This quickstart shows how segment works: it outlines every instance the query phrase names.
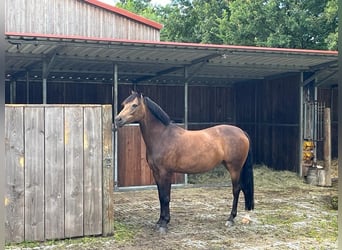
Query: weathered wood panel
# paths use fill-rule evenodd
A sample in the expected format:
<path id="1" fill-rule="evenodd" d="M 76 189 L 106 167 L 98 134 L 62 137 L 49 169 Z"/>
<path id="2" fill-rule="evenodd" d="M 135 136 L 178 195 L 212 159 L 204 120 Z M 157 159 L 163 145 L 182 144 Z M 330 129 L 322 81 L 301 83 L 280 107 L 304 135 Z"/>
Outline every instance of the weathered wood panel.
<path id="1" fill-rule="evenodd" d="M 5 223 L 6 233 L 5 237 L 8 241 L 15 242 L 20 242 L 24 240 L 24 203 L 25 205 L 24 196 L 24 167 L 25 163 L 24 152 L 24 127 L 23 114 L 24 110 L 23 107 L 14 107 L 11 109 L 6 109 L 5 116 L 6 123 L 5 124 L 5 130 L 6 166 L 6 187 L 5 206 L 6 218 Z"/>
<path id="2" fill-rule="evenodd" d="M 84 217 L 83 204 L 83 181 L 84 183 L 83 161 L 83 110 L 76 107 L 72 107 L 65 110 L 65 237 L 75 237 L 83 234 L 83 221 Z"/>
<path id="3" fill-rule="evenodd" d="M 24 0 L 5 0 L 5 7 L 6 19 L 5 26 L 5 32 L 12 32 L 46 34 L 70 36 L 96 37 L 101 38 L 113 38 L 120 39 L 141 40 L 160 41 L 160 33 L 158 29 L 152 27 L 129 18 L 100 7 L 90 4 L 85 1 L 75 0 L 32 0 L 28 1 Z"/>
<path id="4" fill-rule="evenodd" d="M 112 115 L 111 106 L 89 105 L 42 105 L 8 105 L 6 109 L 6 177 L 7 181 L 5 202 L 6 208 L 6 242 L 41 241 L 47 239 L 57 239 L 101 234 L 108 235 L 113 234 L 113 163 L 110 159 L 112 154 Z"/>
<path id="5" fill-rule="evenodd" d="M 45 183 L 48 183 L 45 186 L 45 239 L 60 239 L 64 238 L 64 209 L 65 205 L 64 202 L 65 198 L 64 193 L 64 188 L 65 186 L 64 179 L 64 114 L 63 107 L 51 107 L 45 109 Z"/>
<path id="6" fill-rule="evenodd" d="M 102 231 L 102 203 L 94 203 L 94 201 L 102 201 L 102 133 L 96 131 L 101 131 L 102 125 L 102 118 L 101 107 L 84 107 L 84 131 L 83 135 L 84 161 L 84 233 L 87 235 L 99 235 Z"/>
<path id="7" fill-rule="evenodd" d="M 140 132 L 138 126 L 125 126 L 118 131 L 118 187 L 128 186 L 147 185 L 151 183 L 151 178 L 150 174 L 146 175 L 142 177 L 141 172 L 141 168 L 148 168 L 147 163 L 142 161 L 141 152 L 141 148 L 142 140 Z"/>
<path id="8" fill-rule="evenodd" d="M 114 199 L 113 195 L 114 183 L 114 173 L 113 158 L 112 135 L 112 106 L 110 105 L 103 106 L 102 119 L 102 136 L 103 144 L 102 151 L 103 149 L 102 155 L 103 159 L 102 160 L 102 171 L 103 175 L 102 180 L 102 185 L 103 199 L 102 206 L 103 212 L 102 224 L 103 228 L 102 233 L 105 236 L 112 235 L 114 226 L 114 207 L 113 203 Z"/>
<path id="9" fill-rule="evenodd" d="M 44 230 L 44 224 L 45 220 L 44 215 L 44 160 L 45 151 L 44 144 L 44 109 L 38 108 L 25 109 L 25 185 L 25 240 L 30 241 L 42 241 L 45 239 Z"/>

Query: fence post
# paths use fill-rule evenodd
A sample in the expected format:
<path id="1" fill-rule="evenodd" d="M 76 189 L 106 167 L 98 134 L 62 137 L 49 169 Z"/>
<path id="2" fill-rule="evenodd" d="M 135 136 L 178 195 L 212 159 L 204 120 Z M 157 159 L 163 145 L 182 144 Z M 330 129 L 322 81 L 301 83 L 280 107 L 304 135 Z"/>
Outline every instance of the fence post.
<path id="1" fill-rule="evenodd" d="M 102 235 L 105 236 L 113 235 L 114 231 L 114 215 L 113 194 L 114 188 L 113 173 L 113 159 L 112 154 L 113 156 L 112 143 L 112 109 L 111 105 L 104 105 L 102 114 L 103 134 L 103 187 L 102 185 L 103 194 L 102 198 L 103 200 L 103 210 L 102 215 L 103 217 L 102 221 L 103 221 L 102 225 L 103 229 L 102 231 Z"/>

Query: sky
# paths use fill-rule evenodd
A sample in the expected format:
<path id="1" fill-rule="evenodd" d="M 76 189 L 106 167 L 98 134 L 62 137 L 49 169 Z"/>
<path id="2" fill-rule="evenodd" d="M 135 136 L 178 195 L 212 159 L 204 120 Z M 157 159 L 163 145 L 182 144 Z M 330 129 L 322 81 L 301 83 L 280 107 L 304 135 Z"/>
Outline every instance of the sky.
<path id="1" fill-rule="evenodd" d="M 171 0 L 152 0 L 152 2 L 151 0 L 152 4 L 165 5 L 169 3 L 170 3 Z M 104 2 L 108 4 L 115 5 L 115 3 L 119 0 L 101 0 L 99 1 Z"/>

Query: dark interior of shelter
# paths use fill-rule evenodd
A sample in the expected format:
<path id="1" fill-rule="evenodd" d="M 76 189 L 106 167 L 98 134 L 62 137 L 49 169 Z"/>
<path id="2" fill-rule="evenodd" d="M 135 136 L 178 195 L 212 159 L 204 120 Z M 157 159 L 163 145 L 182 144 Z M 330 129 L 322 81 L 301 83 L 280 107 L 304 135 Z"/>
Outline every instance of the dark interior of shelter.
<path id="1" fill-rule="evenodd" d="M 190 85 L 188 92 L 188 129 L 199 129 L 219 124 L 231 124 L 239 126 L 248 132 L 252 138 L 255 163 L 267 164 L 276 169 L 285 169 L 297 172 L 297 155 L 287 153 L 290 148 L 293 153 L 300 150 L 298 143 L 299 131 L 299 90 L 300 74 L 290 74 L 286 76 L 277 77 L 273 79 L 245 81 L 227 86 L 212 86 Z M 51 81 L 47 86 L 47 104 L 112 104 L 113 86 L 111 82 L 91 82 L 87 83 L 58 80 L 58 82 Z M 118 95 L 117 104 L 120 111 L 120 104 L 129 94 L 131 90 L 135 89 L 157 102 L 170 116 L 173 121 L 180 124 L 184 123 L 184 87 L 180 85 L 168 85 L 146 84 L 136 85 L 124 83 L 118 85 Z M 30 81 L 6 81 L 6 103 L 29 104 L 43 104 L 41 79 L 34 79 Z M 331 108 L 332 144 L 332 158 L 337 157 L 337 87 L 333 85 L 328 88 L 317 88 L 317 101 Z M 317 142 L 317 157 L 322 159 L 322 141 Z"/>

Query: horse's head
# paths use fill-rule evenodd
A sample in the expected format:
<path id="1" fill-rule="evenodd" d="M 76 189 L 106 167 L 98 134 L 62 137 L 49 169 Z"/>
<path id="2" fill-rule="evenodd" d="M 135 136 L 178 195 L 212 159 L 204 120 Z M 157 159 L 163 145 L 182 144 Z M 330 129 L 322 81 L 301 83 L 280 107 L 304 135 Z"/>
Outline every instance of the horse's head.
<path id="1" fill-rule="evenodd" d="M 134 122 L 139 122 L 144 116 L 144 99 L 142 95 L 134 91 L 132 91 L 131 95 L 124 100 L 122 104 L 123 108 L 119 114 L 115 117 L 115 124 L 119 127 L 121 127 L 127 124 Z"/>

